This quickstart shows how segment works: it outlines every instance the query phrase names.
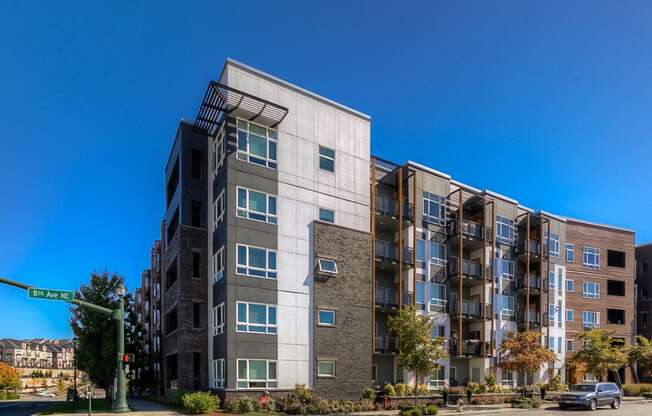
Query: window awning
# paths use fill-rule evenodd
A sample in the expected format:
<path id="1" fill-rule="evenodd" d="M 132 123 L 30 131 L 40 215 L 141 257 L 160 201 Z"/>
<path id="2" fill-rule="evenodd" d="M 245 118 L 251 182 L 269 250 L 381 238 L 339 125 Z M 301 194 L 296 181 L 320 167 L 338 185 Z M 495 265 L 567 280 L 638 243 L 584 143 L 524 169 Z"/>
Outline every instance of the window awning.
<path id="1" fill-rule="evenodd" d="M 214 135 L 224 116 L 235 113 L 239 116 L 263 125 L 274 128 L 287 116 L 288 109 L 269 101 L 230 87 L 215 81 L 210 81 L 207 90 L 199 110 L 194 124 L 196 131 L 209 135 Z"/>

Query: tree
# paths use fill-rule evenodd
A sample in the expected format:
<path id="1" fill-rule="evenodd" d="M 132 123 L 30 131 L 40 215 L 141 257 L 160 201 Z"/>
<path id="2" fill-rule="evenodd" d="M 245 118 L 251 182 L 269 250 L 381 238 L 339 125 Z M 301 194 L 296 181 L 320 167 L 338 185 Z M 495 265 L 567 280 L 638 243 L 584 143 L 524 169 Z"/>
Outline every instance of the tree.
<path id="1" fill-rule="evenodd" d="M 652 367 L 652 342 L 643 336 L 639 335 L 636 338 L 636 344 L 630 345 L 628 351 L 628 361 L 638 382 L 639 376 L 638 374 L 640 366 L 644 372 L 649 372 Z"/>
<path id="2" fill-rule="evenodd" d="M 104 389 L 107 389 L 112 382 L 116 363 L 116 323 L 112 317 L 78 305 L 74 305 L 70 308 L 72 315 L 70 323 L 74 334 L 78 341 L 77 356 L 78 368 L 86 372 L 91 380 Z M 124 284 L 124 278 L 114 273 L 102 272 L 103 273 L 92 272 L 88 285 L 83 285 L 75 292 L 75 297 L 94 304 L 112 309 L 119 308 L 119 296 L 118 291 Z M 130 304 L 132 297 L 128 294 L 125 298 L 125 304 Z"/>
<path id="3" fill-rule="evenodd" d="M 20 375 L 18 370 L 0 361 L 0 391 L 7 390 L 15 390 L 21 388 Z"/>
<path id="4" fill-rule="evenodd" d="M 433 339 L 432 334 L 433 321 L 425 315 L 417 314 L 415 308 L 411 307 L 406 309 L 400 309 L 395 316 L 390 316 L 388 320 L 389 329 L 399 338 L 399 346 L 398 365 L 413 371 L 415 375 L 415 401 L 418 383 L 419 376 L 432 376 L 440 367 L 437 361 L 443 358 L 447 355 L 444 348 L 445 339 L 440 337 Z"/>
<path id="5" fill-rule="evenodd" d="M 618 370 L 627 364 L 630 347 L 626 344 L 616 342 L 612 336 L 613 331 L 602 329 L 592 329 L 592 330 L 580 332 L 578 338 L 584 343 L 584 347 L 570 358 L 571 363 L 576 364 L 584 364 L 587 370 L 595 375 L 605 376 L 610 372 L 614 373 L 618 386 L 621 382 Z"/>
<path id="6" fill-rule="evenodd" d="M 516 371 L 526 373 L 526 384 L 528 376 L 539 370 L 546 363 L 555 361 L 556 357 L 554 353 L 541 344 L 540 333 L 531 331 L 526 332 L 509 333 L 507 339 L 503 340 L 499 349 L 499 355 L 500 359 L 499 366 L 503 369 L 509 371 Z"/>

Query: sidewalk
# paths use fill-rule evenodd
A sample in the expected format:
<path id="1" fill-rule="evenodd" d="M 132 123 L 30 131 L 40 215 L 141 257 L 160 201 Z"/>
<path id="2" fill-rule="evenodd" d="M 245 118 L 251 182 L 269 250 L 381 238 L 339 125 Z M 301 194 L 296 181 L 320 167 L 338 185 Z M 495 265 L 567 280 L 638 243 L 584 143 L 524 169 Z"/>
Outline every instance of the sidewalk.
<path id="1" fill-rule="evenodd" d="M 143 416 L 178 416 L 180 414 L 158 403 L 154 402 L 136 399 L 128 399 L 128 403 L 132 411 L 124 414 L 124 415 Z M 93 412 L 93 416 L 115 416 L 115 413 L 99 413 Z M 88 412 L 80 410 L 78 413 L 73 413 L 71 414 L 86 415 Z M 60 414 L 56 413 L 51 416 L 60 416 L 69 415 L 72 413 Z"/>

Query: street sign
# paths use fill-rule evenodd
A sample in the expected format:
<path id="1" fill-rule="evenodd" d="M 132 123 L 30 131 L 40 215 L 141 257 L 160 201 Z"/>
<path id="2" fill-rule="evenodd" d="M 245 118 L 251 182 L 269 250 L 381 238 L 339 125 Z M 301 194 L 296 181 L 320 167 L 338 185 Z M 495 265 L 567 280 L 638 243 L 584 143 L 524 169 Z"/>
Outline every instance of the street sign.
<path id="1" fill-rule="evenodd" d="M 28 297 L 31 298 L 44 299 L 53 300 L 72 301 L 74 298 L 74 292 L 72 291 L 55 290 L 39 288 L 34 288 L 30 287 L 28 290 Z"/>

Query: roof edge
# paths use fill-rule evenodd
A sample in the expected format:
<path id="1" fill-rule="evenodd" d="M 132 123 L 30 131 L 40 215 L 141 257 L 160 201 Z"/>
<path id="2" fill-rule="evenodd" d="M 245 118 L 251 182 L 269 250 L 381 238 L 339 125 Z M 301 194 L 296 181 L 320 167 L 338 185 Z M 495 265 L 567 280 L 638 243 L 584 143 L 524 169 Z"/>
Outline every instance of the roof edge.
<path id="1" fill-rule="evenodd" d="M 609 229 L 626 232 L 630 233 L 635 234 L 635 230 L 627 228 L 621 227 L 605 224 L 593 222 L 576 218 L 566 217 L 567 222 L 582 224 L 597 227 Z"/>

